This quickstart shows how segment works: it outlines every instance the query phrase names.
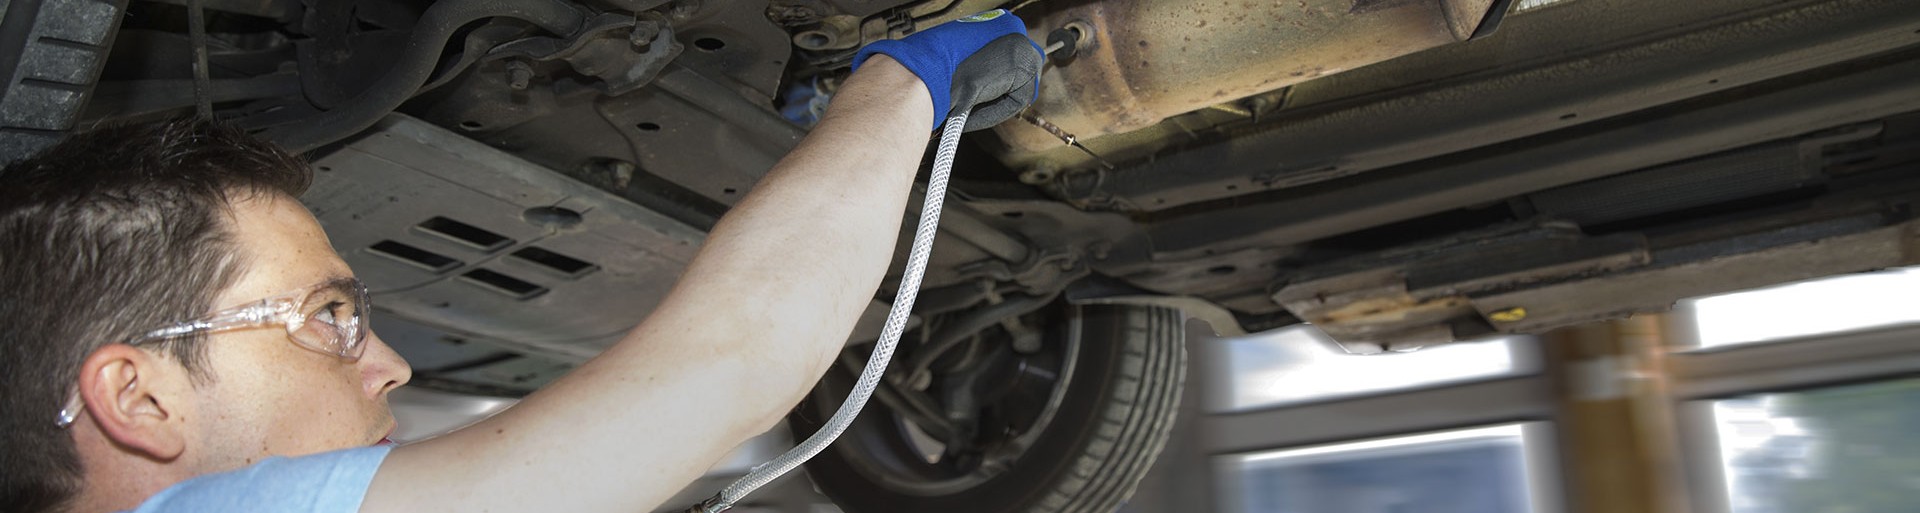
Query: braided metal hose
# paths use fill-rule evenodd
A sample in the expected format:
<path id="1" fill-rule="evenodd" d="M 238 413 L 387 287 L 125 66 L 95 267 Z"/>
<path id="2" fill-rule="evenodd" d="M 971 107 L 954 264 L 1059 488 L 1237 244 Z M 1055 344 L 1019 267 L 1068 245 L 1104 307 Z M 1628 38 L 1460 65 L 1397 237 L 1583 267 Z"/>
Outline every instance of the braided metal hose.
<path id="1" fill-rule="evenodd" d="M 793 470 L 825 449 L 849 427 L 868 401 L 882 377 L 902 334 L 918 293 L 935 236 L 958 143 L 966 124 L 968 113 L 963 110 L 946 119 L 934 161 L 920 217 L 906 265 L 895 300 L 889 312 L 880 338 L 852 391 L 833 416 L 809 438 L 782 455 L 754 469 L 690 511 L 697 513 L 716 513 L 728 510 L 748 494 Z"/>

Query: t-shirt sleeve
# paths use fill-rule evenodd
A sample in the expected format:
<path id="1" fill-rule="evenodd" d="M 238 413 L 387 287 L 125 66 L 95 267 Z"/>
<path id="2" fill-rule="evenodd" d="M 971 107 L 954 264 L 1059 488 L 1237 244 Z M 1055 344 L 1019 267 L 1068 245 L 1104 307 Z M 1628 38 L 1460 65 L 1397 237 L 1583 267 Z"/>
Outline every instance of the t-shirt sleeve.
<path id="1" fill-rule="evenodd" d="M 378 446 L 343 450 L 293 458 L 270 458 L 249 467 L 229 472 L 201 476 L 172 486 L 146 500 L 132 513 L 222 512 L 355 513 L 360 507 L 373 477 L 391 448 Z"/>

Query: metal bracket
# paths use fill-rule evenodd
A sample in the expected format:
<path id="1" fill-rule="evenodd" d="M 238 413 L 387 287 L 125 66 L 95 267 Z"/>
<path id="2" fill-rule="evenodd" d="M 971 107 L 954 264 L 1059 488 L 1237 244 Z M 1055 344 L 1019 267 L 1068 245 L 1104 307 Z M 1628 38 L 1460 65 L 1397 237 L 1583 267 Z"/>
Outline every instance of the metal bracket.
<path id="1" fill-rule="evenodd" d="M 1071 248 L 1035 251 L 1028 258 L 1016 266 L 1010 266 L 1007 262 L 997 259 L 987 259 L 961 265 L 957 270 L 961 276 L 971 279 L 987 279 L 999 282 L 1011 282 L 1023 287 L 1028 294 L 1042 295 L 1061 290 L 1069 283 L 1089 274 L 1091 270 L 1077 250 Z"/>
<path id="2" fill-rule="evenodd" d="M 520 57 L 538 62 L 564 61 L 576 72 L 600 79 L 602 91 L 611 96 L 623 95 L 647 85 L 675 58 L 684 50 L 684 46 L 675 40 L 671 24 L 665 15 L 655 12 L 642 12 L 629 16 L 611 13 L 601 14 L 591 19 L 584 28 L 565 39 L 551 38 L 532 38 L 511 42 L 494 49 L 489 58 Z"/>

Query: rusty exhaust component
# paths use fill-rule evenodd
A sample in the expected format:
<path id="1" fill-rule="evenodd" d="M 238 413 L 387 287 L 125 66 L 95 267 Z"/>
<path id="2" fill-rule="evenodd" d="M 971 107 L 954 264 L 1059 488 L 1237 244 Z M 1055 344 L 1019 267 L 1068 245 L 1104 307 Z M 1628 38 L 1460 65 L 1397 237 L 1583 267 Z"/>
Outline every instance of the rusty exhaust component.
<path id="1" fill-rule="evenodd" d="M 1030 34 L 1046 34 L 1065 27 L 1084 34 L 1073 60 L 1053 68 L 1043 79 L 1040 97 L 1033 107 L 1037 115 L 1086 140 L 1141 129 L 1173 116 L 1471 37 L 1496 0 L 1290 0 L 1259 2 L 1236 0 L 1135 0 L 1085 3 L 1029 18 Z M 996 128 L 1017 155 L 1058 148 L 1060 142 L 1052 135 L 1029 124 L 1009 123 Z"/>

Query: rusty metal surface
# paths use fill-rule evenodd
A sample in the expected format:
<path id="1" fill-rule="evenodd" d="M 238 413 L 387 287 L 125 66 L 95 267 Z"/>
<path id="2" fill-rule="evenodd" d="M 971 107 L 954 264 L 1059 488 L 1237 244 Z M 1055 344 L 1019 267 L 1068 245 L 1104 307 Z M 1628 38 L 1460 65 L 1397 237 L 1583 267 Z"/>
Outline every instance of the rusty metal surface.
<path id="1" fill-rule="evenodd" d="M 1464 237 L 1426 252 L 1399 255 L 1405 261 L 1373 261 L 1329 276 L 1293 282 L 1280 287 L 1271 297 L 1303 320 L 1313 323 L 1353 352 L 1404 351 L 1423 346 L 1492 335 L 1536 333 L 1564 326 L 1665 310 L 1680 299 L 1814 277 L 1920 263 L 1914 235 L 1920 231 L 1909 210 L 1915 191 L 1890 194 L 1883 204 L 1858 204 L 1822 207 L 1655 238 L 1630 233 L 1595 237 L 1553 228 L 1503 237 L 1517 242 Z"/>
<path id="2" fill-rule="evenodd" d="M 1489 328 L 1473 329 L 1471 321 L 1478 317 L 1475 299 L 1481 293 L 1573 276 L 1601 275 L 1648 263 L 1645 239 L 1637 235 L 1584 236 L 1576 226 L 1553 222 L 1536 222 L 1465 234 L 1399 249 L 1388 254 L 1306 271 L 1274 292 L 1271 299 L 1341 342 L 1397 350 L 1467 338 L 1493 331 Z"/>
<path id="3" fill-rule="evenodd" d="M 1492 0 L 1298 0 L 1258 3 L 1229 0 L 1139 0 L 1080 4 L 1044 14 L 1026 13 L 1031 34 L 1045 34 L 1060 27 L 1076 27 L 1091 35 L 1071 62 L 1056 67 L 1044 78 L 1035 112 L 1085 140 L 1144 128 L 1172 116 L 1467 38 L 1483 18 Z M 1005 124 L 997 129 L 1016 153 L 1058 147 L 1057 139 L 1031 125 Z"/>
<path id="4" fill-rule="evenodd" d="M 1511 153 L 1484 153 L 1438 163 L 1377 172 L 1355 186 L 1341 189 L 1297 189 L 1299 195 L 1154 222 L 1150 229 L 1156 254 L 1176 258 L 1243 247 L 1301 243 L 1504 198 L 1678 161 L 1705 153 L 1734 149 L 1756 142 L 1877 119 L 1892 113 L 1920 110 L 1920 63 L 1918 59 L 1765 92 L 1751 91 L 1745 97 L 1630 125 L 1613 125 L 1528 146 L 1512 146 Z M 1479 182 L 1465 176 L 1495 173 L 1497 178 Z"/>
<path id="5" fill-rule="evenodd" d="M 1652 107 L 1741 88 L 1915 45 L 1920 13 L 1909 0 L 1702 0 L 1687 2 L 1651 2 L 1644 0 L 1582 0 L 1507 18 L 1493 34 L 1288 87 L 1284 106 L 1269 112 L 1259 122 L 1211 125 L 1195 120 L 1199 113 L 1175 117 L 1151 129 L 1085 142 L 1118 165 L 1118 171 L 1102 174 L 1099 186 L 1062 190 L 1063 198 L 1089 208 L 1123 211 L 1160 211 L 1244 195 L 1356 178 L 1397 166 L 1506 141 L 1600 123 Z M 1015 155 L 1009 162 L 1041 161 L 1068 170 L 1092 168 L 1063 146 L 1039 156 Z M 1150 131 L 1177 142 L 1143 153 L 1121 154 L 1120 149 L 1147 144 L 1132 137 Z M 1176 124 L 1195 127 L 1181 132 Z"/>

